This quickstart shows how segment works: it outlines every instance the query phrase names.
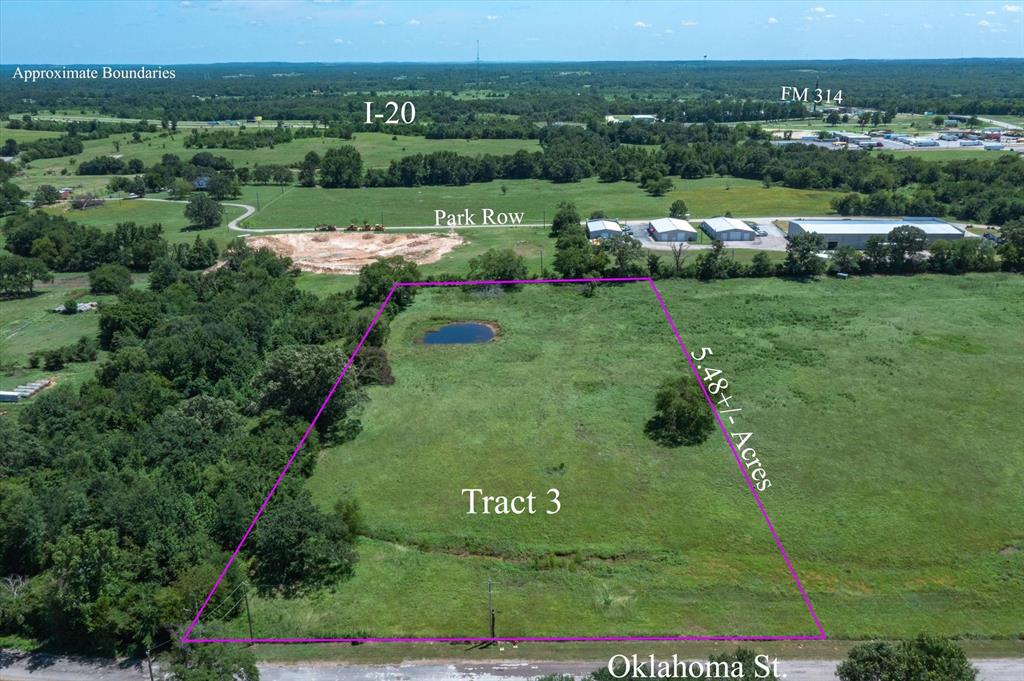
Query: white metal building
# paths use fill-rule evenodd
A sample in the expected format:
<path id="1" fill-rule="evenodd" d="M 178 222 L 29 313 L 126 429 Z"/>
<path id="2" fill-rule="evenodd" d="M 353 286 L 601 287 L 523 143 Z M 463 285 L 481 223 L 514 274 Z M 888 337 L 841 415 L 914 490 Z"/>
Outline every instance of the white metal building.
<path id="1" fill-rule="evenodd" d="M 610 238 L 616 235 L 622 235 L 622 230 L 618 223 L 612 220 L 604 219 L 592 219 L 587 221 L 587 229 L 588 237 L 592 239 L 599 239 Z"/>
<path id="2" fill-rule="evenodd" d="M 667 217 L 653 220 L 648 223 L 647 230 L 653 240 L 669 242 L 672 241 L 692 241 L 697 239 L 697 232 L 688 221 L 681 219 Z"/>
<path id="3" fill-rule="evenodd" d="M 937 240 L 956 240 L 964 237 L 963 231 L 953 225 L 936 218 L 920 217 L 897 218 L 809 219 L 797 219 L 789 221 L 788 234 L 792 236 L 808 233 L 822 234 L 826 242 L 826 250 L 833 250 L 843 245 L 848 245 L 862 250 L 871 236 L 879 236 L 884 238 L 894 229 L 902 225 L 909 225 L 919 228 L 925 233 L 928 245 Z"/>
<path id="4" fill-rule="evenodd" d="M 755 236 L 754 230 L 740 219 L 728 217 L 717 217 L 704 220 L 699 225 L 712 239 L 724 241 L 736 241 L 753 240 Z"/>

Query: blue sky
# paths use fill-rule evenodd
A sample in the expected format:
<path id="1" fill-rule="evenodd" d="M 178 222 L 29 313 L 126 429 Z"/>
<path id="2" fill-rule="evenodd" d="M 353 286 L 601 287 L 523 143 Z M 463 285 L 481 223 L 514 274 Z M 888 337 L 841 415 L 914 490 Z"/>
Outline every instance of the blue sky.
<path id="1" fill-rule="evenodd" d="M 783 59 L 1024 57 L 1024 0 L 961 2 L 901 2 L 897 1 L 809 2 L 352 2 L 321 0 L 73 0 L 0 0 L 0 61 L 3 65 L 93 63 L 159 64 L 246 61 L 472 61 L 476 40 L 480 40 L 482 61 L 571 61 L 659 59 Z"/>

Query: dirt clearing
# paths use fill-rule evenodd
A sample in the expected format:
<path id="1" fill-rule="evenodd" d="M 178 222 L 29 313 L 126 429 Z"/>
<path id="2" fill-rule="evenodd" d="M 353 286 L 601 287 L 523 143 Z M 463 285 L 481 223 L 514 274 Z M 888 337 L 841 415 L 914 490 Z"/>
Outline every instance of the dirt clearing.
<path id="1" fill-rule="evenodd" d="M 345 274 L 357 274 L 362 267 L 385 257 L 402 256 L 420 265 L 437 262 L 441 257 L 466 241 L 462 237 L 427 234 L 335 233 L 294 233 L 253 237 L 247 238 L 247 243 L 255 248 L 265 247 L 280 255 L 290 257 L 299 269 L 310 272 Z"/>

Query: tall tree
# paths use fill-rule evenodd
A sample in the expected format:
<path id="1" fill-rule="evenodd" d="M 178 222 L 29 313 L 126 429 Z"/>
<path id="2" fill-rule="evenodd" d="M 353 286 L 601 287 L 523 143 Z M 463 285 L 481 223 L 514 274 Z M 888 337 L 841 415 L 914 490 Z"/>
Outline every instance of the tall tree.
<path id="1" fill-rule="evenodd" d="M 323 187 L 335 188 L 340 187 L 354 188 L 361 186 L 363 166 L 361 156 L 353 146 L 343 146 L 328 150 L 323 157 L 320 168 L 320 180 Z"/>

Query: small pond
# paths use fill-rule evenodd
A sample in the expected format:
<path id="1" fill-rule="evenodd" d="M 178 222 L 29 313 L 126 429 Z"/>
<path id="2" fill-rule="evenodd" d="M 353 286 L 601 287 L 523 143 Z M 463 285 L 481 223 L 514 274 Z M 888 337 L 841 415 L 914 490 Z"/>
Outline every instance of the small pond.
<path id="1" fill-rule="evenodd" d="M 476 322 L 458 322 L 444 325 L 437 329 L 425 333 L 423 337 L 423 344 L 460 344 L 488 342 L 494 338 L 495 330 L 489 325 Z"/>

